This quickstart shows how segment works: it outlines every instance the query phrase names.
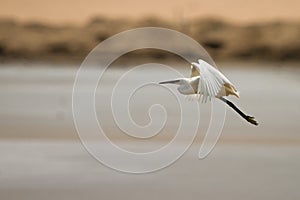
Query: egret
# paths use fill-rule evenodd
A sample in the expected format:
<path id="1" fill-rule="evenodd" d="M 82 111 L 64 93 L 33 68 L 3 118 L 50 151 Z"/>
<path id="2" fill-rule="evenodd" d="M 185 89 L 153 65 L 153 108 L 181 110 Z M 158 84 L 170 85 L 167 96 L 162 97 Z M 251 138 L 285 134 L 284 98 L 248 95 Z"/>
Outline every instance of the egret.
<path id="1" fill-rule="evenodd" d="M 258 124 L 254 117 L 247 115 L 243 112 L 236 106 L 230 101 L 223 97 L 226 96 L 233 95 L 239 98 L 239 94 L 232 83 L 219 71 L 215 68 L 203 60 L 199 59 L 197 64 L 196 62 L 191 63 L 191 74 L 190 78 L 180 78 L 173 80 L 159 82 L 159 84 L 176 84 L 180 86 L 177 89 L 181 94 L 186 95 L 198 95 L 202 102 L 207 102 L 207 100 L 211 100 L 213 98 L 219 99 L 235 110 L 238 114 L 250 123 L 255 125 L 259 125 Z"/>

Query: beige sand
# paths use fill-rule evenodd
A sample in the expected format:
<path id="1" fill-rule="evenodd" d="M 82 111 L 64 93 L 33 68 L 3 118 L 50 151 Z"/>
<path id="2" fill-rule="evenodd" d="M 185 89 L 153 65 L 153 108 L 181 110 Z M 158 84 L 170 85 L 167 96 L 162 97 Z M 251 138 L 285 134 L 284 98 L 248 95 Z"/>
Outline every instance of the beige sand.
<path id="1" fill-rule="evenodd" d="M 206 17 L 210 16 L 219 17 L 230 21 L 243 23 L 251 21 L 282 20 L 300 20 L 299 8 L 300 4 L 298 0 L 275 0 L 277 1 L 265 0 L 242 1 L 238 0 L 222 0 L 224 1 L 214 0 L 207 1 L 201 0 L 150 0 L 145 1 L 133 0 L 125 0 L 127 1 L 113 0 L 108 1 L 102 0 L 56 0 L 52 1 L 26 0 L 21 1 L 17 0 L 1 0 L 0 16 L 11 17 L 27 21 L 29 20 L 46 21 L 53 23 L 85 23 L 91 17 L 97 15 L 101 15 L 109 17 L 138 18 L 146 16 L 155 16 L 178 21 L 198 17 Z"/>

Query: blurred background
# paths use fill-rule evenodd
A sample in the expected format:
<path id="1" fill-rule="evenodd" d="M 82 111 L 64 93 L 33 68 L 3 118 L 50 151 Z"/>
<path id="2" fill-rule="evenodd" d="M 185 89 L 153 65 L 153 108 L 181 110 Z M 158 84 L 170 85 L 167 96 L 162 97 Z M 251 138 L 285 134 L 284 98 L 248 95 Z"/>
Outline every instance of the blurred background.
<path id="1" fill-rule="evenodd" d="M 142 199 L 195 199 L 299 199 L 300 169 L 300 106 L 300 39 L 300 2 L 295 0 L 256 0 L 248 1 L 228 0 L 220 1 L 214 0 L 206 1 L 198 0 L 182 1 L 157 0 L 147 1 L 127 0 L 123 1 L 113 0 L 52 0 L 0 0 L 0 192 L 0 199 Z M 251 126 L 229 108 L 221 137 L 213 152 L 205 160 L 198 160 L 197 154 L 210 120 L 210 104 L 201 105 L 201 125 L 197 136 L 191 148 L 179 160 L 169 167 L 154 173 L 139 175 L 123 174 L 110 169 L 99 163 L 87 153 L 80 142 L 73 123 L 72 112 L 72 89 L 76 73 L 81 63 L 90 51 L 102 41 L 119 32 L 144 26 L 155 26 L 173 29 L 188 35 L 200 43 L 208 51 L 218 67 L 236 86 L 241 93 L 241 99 L 229 98 L 247 113 L 254 115 L 260 123 L 258 127 Z M 174 112 L 161 134 L 148 140 L 138 140 L 125 136 L 116 126 L 110 115 L 101 119 L 109 138 L 121 146 L 139 151 L 151 150 L 163 145 L 174 137 L 179 120 L 175 117 L 177 104 L 152 88 L 148 92 L 151 96 L 137 97 L 138 109 L 133 109 L 133 118 L 140 124 L 146 124 L 149 120 L 146 110 L 153 99 L 168 104 L 168 108 Z M 110 113 L 111 109 L 100 102 L 103 97 L 109 98 L 112 88 L 120 76 L 134 66 L 150 62 L 155 62 L 169 65 L 186 76 L 190 73 L 189 64 L 177 56 L 163 51 L 153 50 L 129 52 L 113 63 L 105 75 L 97 108 L 98 113 Z M 151 77 L 156 78 L 159 71 L 150 71 L 138 74 L 136 78 Z"/>

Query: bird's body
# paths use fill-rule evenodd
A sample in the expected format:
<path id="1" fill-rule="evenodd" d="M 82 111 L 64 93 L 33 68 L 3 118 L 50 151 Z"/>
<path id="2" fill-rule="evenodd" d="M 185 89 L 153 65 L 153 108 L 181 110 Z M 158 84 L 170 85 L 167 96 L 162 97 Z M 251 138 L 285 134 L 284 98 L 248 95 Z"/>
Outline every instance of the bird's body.
<path id="1" fill-rule="evenodd" d="M 197 76 L 199 77 L 184 78 L 178 81 L 180 81 L 179 87 L 177 88 L 180 93 L 186 95 L 190 95 L 197 94 L 198 90 L 198 88 L 199 78 L 201 77 Z"/>
<path id="2" fill-rule="evenodd" d="M 231 95 L 235 96 L 239 98 L 239 94 L 234 86 L 222 73 L 212 66 L 203 60 L 199 60 L 198 63 L 191 63 L 191 74 L 190 78 L 181 78 L 173 80 L 160 82 L 160 84 L 175 84 L 179 85 L 178 90 L 181 94 L 186 95 L 198 95 L 202 102 L 206 102 L 212 98 L 217 98 L 221 100 L 226 103 L 236 111 L 244 118 L 249 122 L 253 124 L 258 125 L 254 118 L 246 115 L 241 111 L 231 102 L 222 97 L 226 96 Z"/>

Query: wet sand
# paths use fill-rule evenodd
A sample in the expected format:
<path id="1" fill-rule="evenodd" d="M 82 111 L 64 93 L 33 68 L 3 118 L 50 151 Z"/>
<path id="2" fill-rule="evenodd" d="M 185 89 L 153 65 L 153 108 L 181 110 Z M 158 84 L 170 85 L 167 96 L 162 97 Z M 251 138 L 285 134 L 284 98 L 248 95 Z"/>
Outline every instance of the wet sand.
<path id="1" fill-rule="evenodd" d="M 120 199 L 152 199 L 156 198 L 173 199 L 195 198 L 216 199 L 298 199 L 300 195 L 298 187 L 300 180 L 299 166 L 300 144 L 300 125 L 298 121 L 300 114 L 299 69 L 288 65 L 273 68 L 271 64 L 256 64 L 254 68 L 244 64 L 242 68 L 240 63 L 222 63 L 219 67 L 237 87 L 241 92 L 241 99 L 231 99 L 248 113 L 253 114 L 260 122 L 259 127 L 253 127 L 245 122 L 229 109 L 227 110 L 226 121 L 220 140 L 213 152 L 205 160 L 198 160 L 197 156 L 201 140 L 208 122 L 210 110 L 208 105 L 201 105 L 201 118 L 203 124 L 191 149 L 180 159 L 169 167 L 154 173 L 139 175 L 132 175 L 120 173 L 110 169 L 99 163 L 88 154 L 80 143 L 72 120 L 71 99 L 72 87 L 77 67 L 66 67 L 54 68 L 48 65 L 39 65 L 28 67 L 20 65 L 9 66 L 3 65 L 0 69 L 0 189 L 0 199 Z M 166 140 L 157 139 L 136 143 L 118 136 L 121 132 L 114 127 L 113 122 L 106 122 L 105 126 L 114 142 L 127 147 L 152 149 Z M 107 96 L 112 87 L 110 82 L 124 73 L 121 69 L 117 69 L 110 72 L 104 77 L 105 84 L 101 91 Z M 142 123 L 147 119 L 142 109 L 133 115 Z M 101 112 L 108 112 L 109 108 L 99 104 L 97 108 Z M 155 78 L 158 73 L 149 71 L 146 76 Z M 150 95 L 155 96 L 157 90 L 149 89 Z M 188 76 L 188 69 L 181 68 L 182 73 Z M 171 129 L 176 126 L 175 121 L 171 120 Z M 146 105 L 145 101 L 137 106 L 142 107 Z M 163 97 L 157 97 L 164 103 Z"/>

